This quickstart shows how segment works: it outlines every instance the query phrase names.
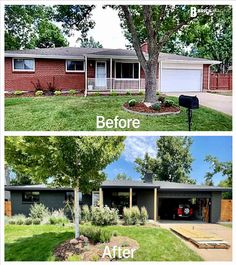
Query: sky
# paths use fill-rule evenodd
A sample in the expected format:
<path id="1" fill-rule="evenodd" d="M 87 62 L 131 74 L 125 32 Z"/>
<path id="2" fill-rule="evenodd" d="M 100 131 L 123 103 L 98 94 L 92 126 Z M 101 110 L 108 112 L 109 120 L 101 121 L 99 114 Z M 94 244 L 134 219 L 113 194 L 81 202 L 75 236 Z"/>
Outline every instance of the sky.
<path id="1" fill-rule="evenodd" d="M 194 161 L 192 164 L 192 171 L 190 177 L 196 180 L 198 185 L 204 183 L 204 177 L 207 171 L 210 171 L 209 163 L 204 161 L 206 155 L 210 155 L 215 156 L 221 161 L 232 161 L 232 138 L 229 136 L 192 136 L 193 143 L 190 149 Z M 109 180 L 115 178 L 118 173 L 125 173 L 129 176 L 134 180 L 139 180 L 140 176 L 135 169 L 135 165 L 134 161 L 136 157 L 141 157 L 142 159 L 146 151 L 152 156 L 155 157 L 157 152 L 156 145 L 156 140 L 160 137 L 144 136 L 132 136 L 126 138 L 125 143 L 125 148 L 119 159 L 108 166 L 105 170 Z M 216 186 L 219 182 L 225 178 L 221 174 L 217 174 L 213 179 Z"/>
<path id="2" fill-rule="evenodd" d="M 103 9 L 101 5 L 96 5 L 96 7 L 92 12 L 92 18 L 96 23 L 95 27 L 88 32 L 88 37 L 92 36 L 95 40 L 100 42 L 103 46 L 105 48 L 125 48 L 125 45 L 129 43 L 128 42 L 125 38 L 123 34 L 122 30 L 120 26 L 120 21 L 118 16 L 118 12 L 110 8 Z M 70 47 L 79 46 L 79 43 L 75 43 L 79 36 L 77 32 L 75 35 L 69 38 L 68 38 L 70 45 Z"/>

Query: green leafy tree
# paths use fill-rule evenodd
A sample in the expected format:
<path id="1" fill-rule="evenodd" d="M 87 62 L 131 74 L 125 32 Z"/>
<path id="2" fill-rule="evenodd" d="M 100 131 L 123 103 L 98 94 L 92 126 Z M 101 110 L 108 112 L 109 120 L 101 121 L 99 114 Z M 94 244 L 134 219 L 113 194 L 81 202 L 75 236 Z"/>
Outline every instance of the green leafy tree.
<path id="1" fill-rule="evenodd" d="M 132 180 L 132 178 L 125 173 L 121 173 L 117 174 L 117 176 L 113 179 L 116 180 Z"/>
<path id="2" fill-rule="evenodd" d="M 195 17 L 190 15 L 190 9 L 195 6 L 185 5 L 138 5 L 123 5 L 119 6 L 111 6 L 118 10 L 122 28 L 124 29 L 125 35 L 131 43 L 136 52 L 139 61 L 145 73 L 145 102 L 154 103 L 157 99 L 156 95 L 157 81 L 156 81 L 158 61 L 160 53 L 168 43 L 174 40 L 178 44 L 178 40 L 175 38 L 176 34 L 180 34 L 188 28 L 196 26 L 199 27 L 206 25 L 210 20 L 212 16 L 207 13 L 203 12 Z M 214 13 L 216 10 L 215 6 L 211 6 L 196 6 L 198 9 L 207 10 Z M 148 57 L 145 56 L 141 49 L 141 44 L 145 42 L 148 44 Z M 195 38 L 200 37 L 200 33 L 195 29 Z"/>
<path id="3" fill-rule="evenodd" d="M 157 154 L 156 158 L 152 158 L 146 153 L 144 160 L 139 158 L 135 160 L 136 164 L 137 164 L 136 169 L 142 176 L 142 180 L 144 177 L 146 172 L 152 172 L 155 180 L 156 180 L 185 183 L 195 183 L 195 180 L 191 179 L 189 175 L 191 171 L 191 166 L 193 159 L 190 151 L 190 147 L 192 143 L 192 139 L 189 137 L 181 137 L 165 136 L 161 136 L 157 141 Z"/>
<path id="4" fill-rule="evenodd" d="M 103 46 L 99 41 L 95 41 L 93 37 L 88 38 L 90 39 L 84 38 L 86 39 L 78 39 L 79 42 L 80 40 L 80 47 L 87 48 L 103 48 Z"/>
<path id="5" fill-rule="evenodd" d="M 98 188 L 101 183 L 106 178 L 102 170 L 109 164 L 115 160 L 118 159 L 124 147 L 124 137 L 6 137 L 5 150 L 5 155 L 8 165 L 16 171 L 28 176 L 38 182 L 60 186 L 74 188 L 74 206 L 75 228 L 75 237 L 79 237 L 79 191 L 86 193 Z"/>
<path id="6" fill-rule="evenodd" d="M 26 48 L 45 47 L 57 47 L 66 46 L 69 44 L 59 28 L 53 22 L 53 14 L 54 12 L 52 7 L 41 5 L 5 5 L 5 50 L 10 50 Z"/>

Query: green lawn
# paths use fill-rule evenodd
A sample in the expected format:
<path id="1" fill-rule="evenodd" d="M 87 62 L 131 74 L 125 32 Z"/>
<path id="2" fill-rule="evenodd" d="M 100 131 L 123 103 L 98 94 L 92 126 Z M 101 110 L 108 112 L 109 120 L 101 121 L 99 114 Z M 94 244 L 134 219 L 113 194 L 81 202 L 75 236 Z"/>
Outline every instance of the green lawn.
<path id="1" fill-rule="evenodd" d="M 62 242 L 73 237 L 73 228 L 71 227 L 52 226 L 52 225 L 29 226 L 5 225 L 5 261 L 54 261 L 53 253 L 53 249 Z M 152 228 L 148 227 L 131 227 L 113 226 L 104 228 L 102 229 L 115 230 L 121 235 L 130 237 L 138 241 L 140 247 L 136 252 L 134 260 L 137 261 L 201 261 L 202 259 L 190 249 L 178 238 L 168 230 L 156 227 Z"/>
<path id="2" fill-rule="evenodd" d="M 180 114 L 168 116 L 154 117 L 128 113 L 122 109 L 122 105 L 130 99 L 135 98 L 142 101 L 143 96 L 91 96 L 87 97 L 63 96 L 56 97 L 8 98 L 5 99 L 5 129 L 8 131 L 34 131 L 38 130 L 49 131 L 92 131 L 96 130 L 96 116 L 101 115 L 107 118 L 115 118 L 116 115 L 123 119 L 138 118 L 140 121 L 140 127 L 137 129 L 128 129 L 126 130 L 149 131 L 188 131 L 186 110 L 182 108 Z M 193 111 L 193 123 L 192 130 L 199 131 L 228 131 L 232 130 L 232 117 L 205 107 Z M 125 130 L 123 129 L 105 129 L 108 130 Z M 173 98 L 177 104 L 178 99 Z"/>
<path id="3" fill-rule="evenodd" d="M 232 223 L 221 223 L 219 224 L 229 228 L 232 228 Z"/>

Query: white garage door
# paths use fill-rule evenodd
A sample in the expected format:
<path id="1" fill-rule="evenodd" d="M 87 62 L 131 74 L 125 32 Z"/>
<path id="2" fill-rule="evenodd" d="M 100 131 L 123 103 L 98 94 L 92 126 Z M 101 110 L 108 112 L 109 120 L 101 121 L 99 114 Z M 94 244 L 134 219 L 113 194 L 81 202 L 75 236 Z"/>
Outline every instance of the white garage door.
<path id="1" fill-rule="evenodd" d="M 202 83 L 202 77 L 201 79 L 202 74 L 202 70 L 198 69 L 188 69 L 190 70 L 184 69 L 164 69 L 162 70 L 161 81 L 161 91 L 164 92 L 189 92 L 201 91 Z"/>

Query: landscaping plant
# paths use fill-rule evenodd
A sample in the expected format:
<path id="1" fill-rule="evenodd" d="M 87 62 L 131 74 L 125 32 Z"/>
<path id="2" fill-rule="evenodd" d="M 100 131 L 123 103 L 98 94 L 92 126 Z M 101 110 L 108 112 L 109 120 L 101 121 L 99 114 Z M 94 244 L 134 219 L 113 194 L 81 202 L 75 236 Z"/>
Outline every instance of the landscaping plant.
<path id="1" fill-rule="evenodd" d="M 82 206 L 81 215 L 81 220 L 85 222 L 87 222 L 91 221 L 91 213 L 88 205 L 84 205 Z"/>
<path id="2" fill-rule="evenodd" d="M 111 208 L 111 209 L 107 206 L 103 207 L 91 207 L 91 221 L 93 225 L 103 226 L 108 225 L 114 225 L 118 223 L 118 218 L 119 220 L 118 214 L 118 210 L 113 208 Z"/>
<path id="3" fill-rule="evenodd" d="M 141 207 L 140 216 L 140 223 L 141 225 L 145 225 L 146 224 L 148 219 L 148 215 L 147 211 L 145 207 Z"/>
<path id="4" fill-rule="evenodd" d="M 138 102 L 134 99 L 132 99 L 128 101 L 128 105 L 131 107 L 136 105 L 137 103 Z"/>
<path id="5" fill-rule="evenodd" d="M 41 222 L 43 219 L 43 218 L 50 215 L 50 213 L 47 207 L 45 207 L 45 205 L 41 203 L 37 204 L 38 203 L 34 203 L 30 208 L 30 212 L 29 216 L 34 220 L 35 219 L 39 219 Z"/>
<path id="6" fill-rule="evenodd" d="M 35 92 L 35 96 L 41 96 L 45 93 L 41 90 L 39 90 Z"/>

